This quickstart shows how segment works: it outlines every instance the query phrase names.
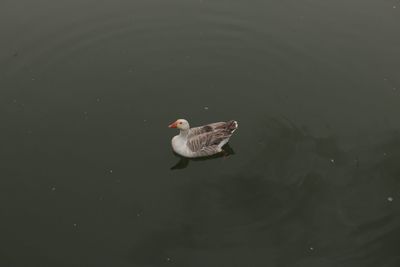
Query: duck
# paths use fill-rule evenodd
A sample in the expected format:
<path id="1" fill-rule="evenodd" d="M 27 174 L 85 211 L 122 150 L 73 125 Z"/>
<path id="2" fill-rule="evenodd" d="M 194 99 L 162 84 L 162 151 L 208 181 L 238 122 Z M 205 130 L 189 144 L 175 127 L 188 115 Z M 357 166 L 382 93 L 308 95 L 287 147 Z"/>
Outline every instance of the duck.
<path id="1" fill-rule="evenodd" d="M 197 127 L 191 128 L 189 122 L 185 119 L 178 119 L 167 127 L 179 129 L 180 133 L 172 138 L 171 143 L 173 151 L 179 155 L 188 158 L 195 158 L 211 156 L 223 152 L 222 147 L 227 144 L 231 136 L 238 128 L 238 122 L 234 120 L 230 120 L 225 122 L 217 122 Z"/>

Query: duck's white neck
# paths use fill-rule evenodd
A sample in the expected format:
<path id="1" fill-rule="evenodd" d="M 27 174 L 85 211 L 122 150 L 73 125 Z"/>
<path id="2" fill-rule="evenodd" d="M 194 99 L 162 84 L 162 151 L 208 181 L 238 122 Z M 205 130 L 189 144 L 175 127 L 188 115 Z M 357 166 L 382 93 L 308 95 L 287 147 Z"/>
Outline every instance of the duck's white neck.
<path id="1" fill-rule="evenodd" d="M 185 138 L 186 139 L 189 133 L 189 129 L 183 130 L 181 128 L 179 135 L 181 138 Z"/>

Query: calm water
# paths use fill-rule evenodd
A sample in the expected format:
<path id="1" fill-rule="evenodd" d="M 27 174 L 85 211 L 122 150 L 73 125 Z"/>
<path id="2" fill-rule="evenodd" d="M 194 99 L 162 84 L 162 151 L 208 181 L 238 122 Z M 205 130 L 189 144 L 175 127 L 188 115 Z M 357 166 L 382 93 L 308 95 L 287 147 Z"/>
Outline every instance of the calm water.
<path id="1" fill-rule="evenodd" d="M 331 266 L 354 267 L 400 266 L 400 2 L 396 0 L 377 1 L 257 0 L 145 0 L 69 0 L 2 0 L 0 4 L 0 93 L 1 161 L 0 200 L 1 220 L 0 266 L 109 266 L 256 267 L 262 266 L 295 267 Z M 177 118 L 187 118 L 193 126 L 215 121 L 237 119 L 241 126 L 229 143 L 234 153 L 226 158 L 181 162 L 178 169 L 170 169 L 181 160 L 171 152 L 170 139 L 177 132 L 166 127 Z"/>

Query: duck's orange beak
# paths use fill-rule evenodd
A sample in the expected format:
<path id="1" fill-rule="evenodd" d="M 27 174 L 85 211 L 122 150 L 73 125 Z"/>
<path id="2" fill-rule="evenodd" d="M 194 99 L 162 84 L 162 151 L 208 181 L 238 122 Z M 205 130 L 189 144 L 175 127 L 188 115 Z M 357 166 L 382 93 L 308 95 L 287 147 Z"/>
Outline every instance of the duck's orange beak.
<path id="1" fill-rule="evenodd" d="M 171 128 L 177 128 L 177 121 L 175 121 L 175 122 L 169 125 L 168 127 Z"/>

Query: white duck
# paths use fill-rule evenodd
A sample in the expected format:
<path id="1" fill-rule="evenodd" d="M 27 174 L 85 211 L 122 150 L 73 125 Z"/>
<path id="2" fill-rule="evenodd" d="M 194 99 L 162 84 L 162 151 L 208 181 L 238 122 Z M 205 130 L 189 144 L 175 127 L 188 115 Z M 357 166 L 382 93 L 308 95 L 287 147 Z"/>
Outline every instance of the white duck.
<path id="1" fill-rule="evenodd" d="M 172 138 L 172 149 L 178 154 L 185 157 L 190 158 L 209 156 L 222 152 L 222 147 L 226 144 L 233 133 L 238 127 L 238 123 L 233 120 L 226 122 L 221 122 L 213 123 L 199 127 L 191 128 L 187 120 L 183 119 L 179 119 L 167 127 L 172 128 L 177 128 L 180 130 L 180 134 Z"/>

